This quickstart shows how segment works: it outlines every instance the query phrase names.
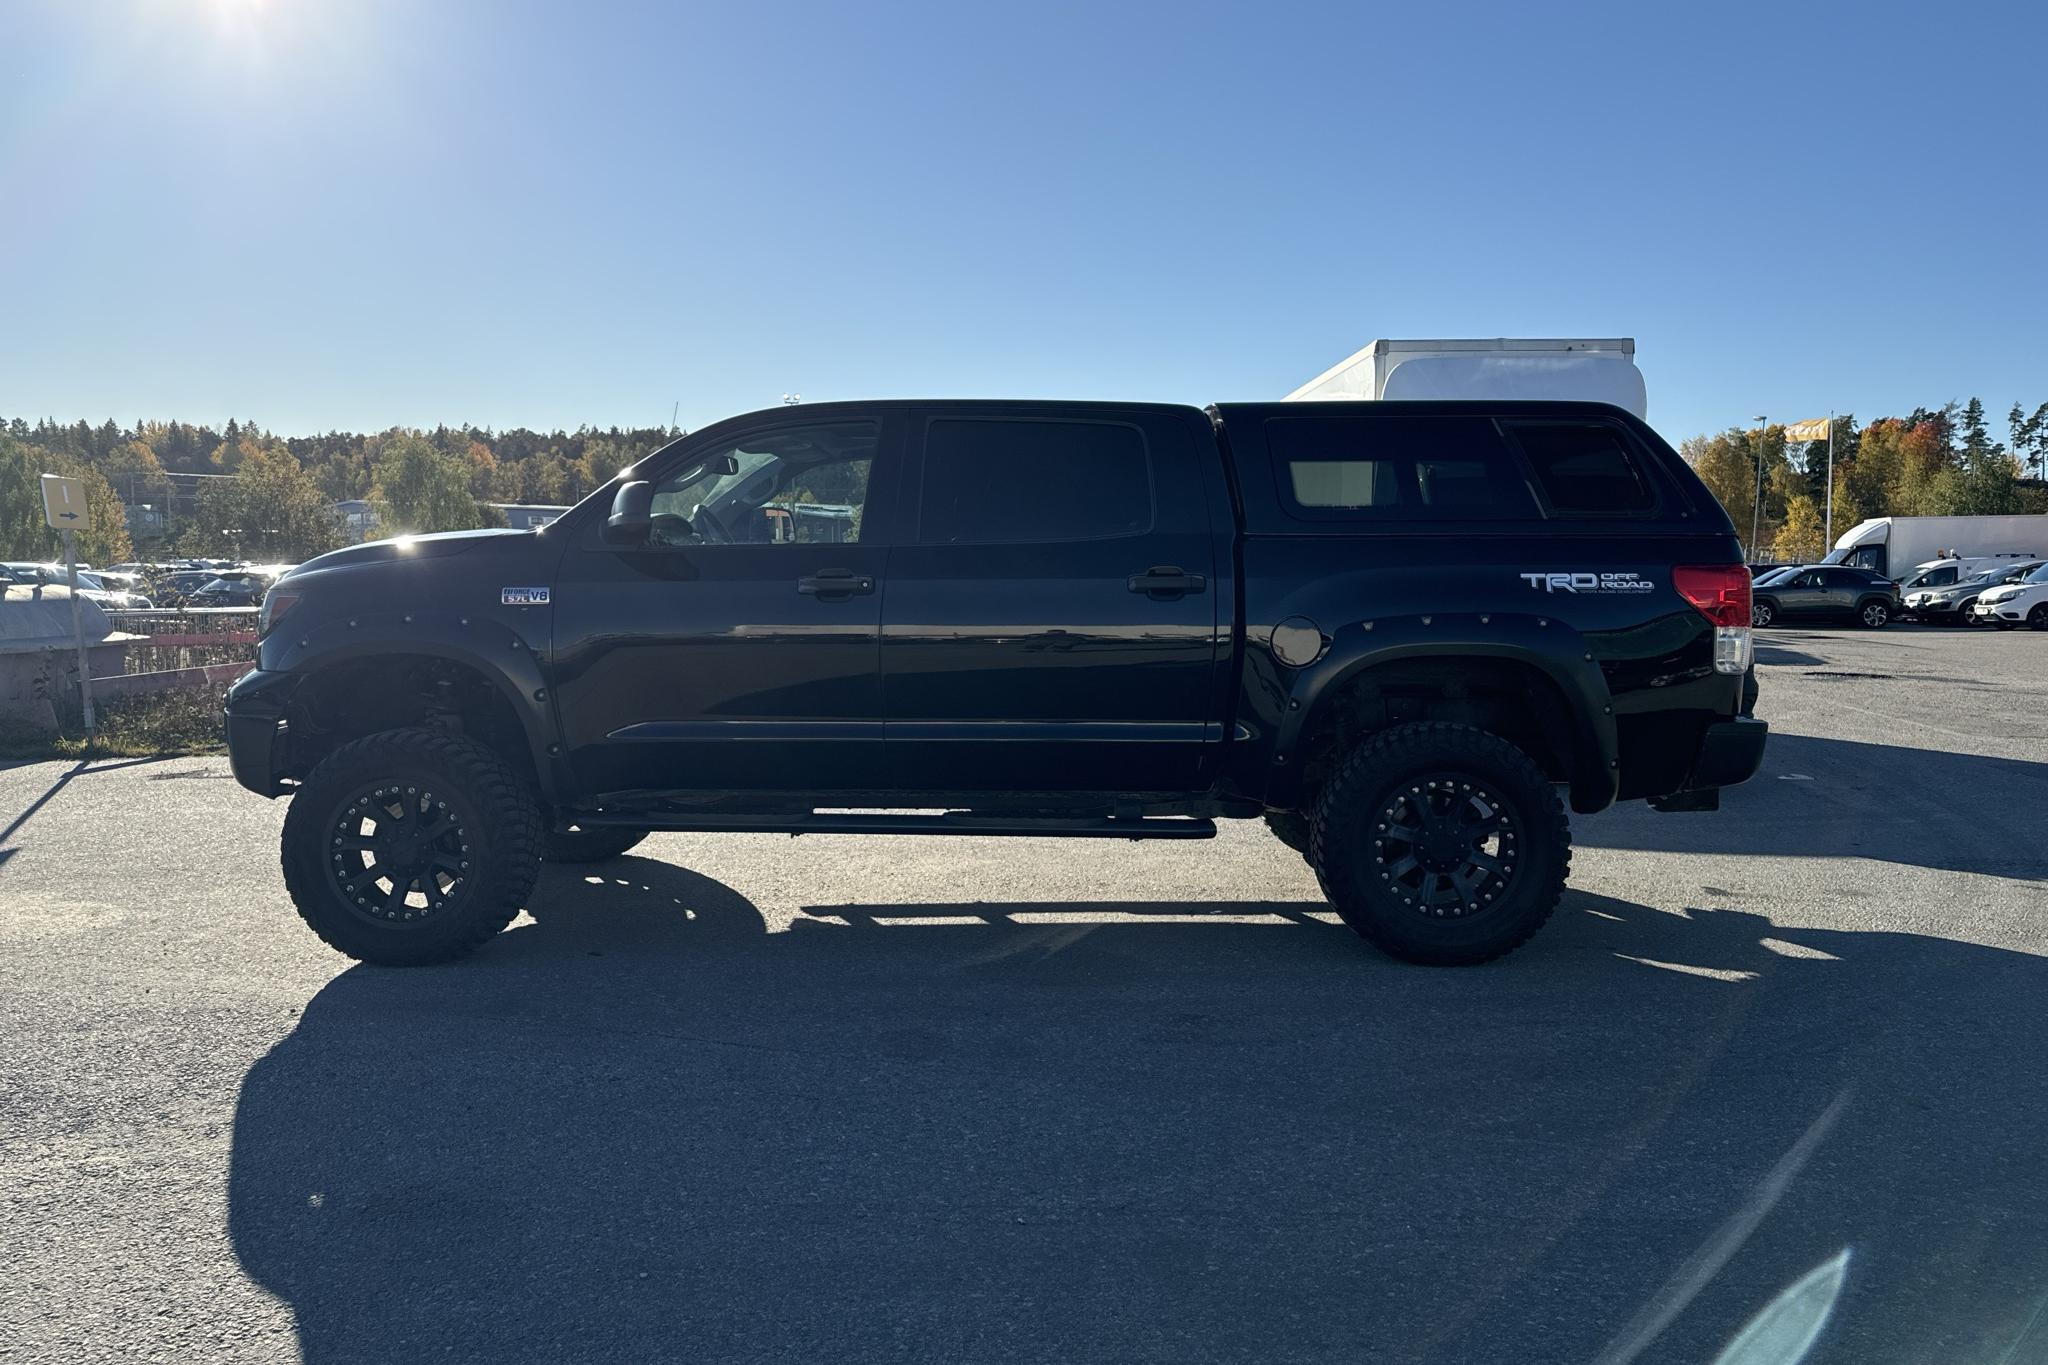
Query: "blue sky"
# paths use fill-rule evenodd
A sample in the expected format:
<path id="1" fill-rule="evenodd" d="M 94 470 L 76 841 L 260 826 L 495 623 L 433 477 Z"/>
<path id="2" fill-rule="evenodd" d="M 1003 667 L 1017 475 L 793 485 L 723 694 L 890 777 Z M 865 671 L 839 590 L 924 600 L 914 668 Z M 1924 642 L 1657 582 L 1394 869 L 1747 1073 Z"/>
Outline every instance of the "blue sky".
<path id="1" fill-rule="evenodd" d="M 780 400 L 916 395 L 1123 397 L 1197 402 L 1277 396 L 1377 336 L 1634 335 L 1656 425 L 1673 439 L 1749 419 L 1899 411 L 1978 393 L 1995 413 L 2048 400 L 2048 204 L 2040 69 L 2048 28 L 2039 6 L 1445 4 L 529 4 L 506 0 L 11 0 L 0 17 L 0 415 L 257 420 L 284 433 L 459 421 L 540 427 L 706 421 Z"/>

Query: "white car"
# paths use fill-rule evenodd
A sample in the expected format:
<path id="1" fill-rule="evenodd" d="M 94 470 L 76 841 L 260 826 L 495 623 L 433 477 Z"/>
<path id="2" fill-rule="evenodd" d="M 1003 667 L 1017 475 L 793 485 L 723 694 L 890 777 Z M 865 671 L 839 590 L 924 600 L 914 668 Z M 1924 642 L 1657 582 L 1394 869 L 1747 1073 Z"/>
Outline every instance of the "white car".
<path id="1" fill-rule="evenodd" d="M 1979 596 L 1972 610 L 1977 622 L 2008 629 L 2024 623 L 2037 630 L 2048 630 L 2048 565 L 2035 570 L 2017 583 L 1988 589 Z"/>
<path id="2" fill-rule="evenodd" d="M 82 599 L 96 602 L 104 609 L 148 609 L 154 606 L 153 601 L 145 594 L 124 589 L 101 578 L 98 573 L 80 568 L 78 572 L 79 594 Z M 16 583 L 64 586 L 67 581 L 65 566 L 53 563 L 10 562 L 0 565 L 0 581 L 11 581 Z"/>

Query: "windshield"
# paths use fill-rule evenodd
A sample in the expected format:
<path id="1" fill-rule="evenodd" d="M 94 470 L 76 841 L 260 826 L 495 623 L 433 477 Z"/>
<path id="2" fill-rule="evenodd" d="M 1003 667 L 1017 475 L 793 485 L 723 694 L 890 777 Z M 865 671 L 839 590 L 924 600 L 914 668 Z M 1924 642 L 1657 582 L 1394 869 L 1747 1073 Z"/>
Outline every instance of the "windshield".
<path id="1" fill-rule="evenodd" d="M 2025 576 L 2022 581 L 2031 585 L 2048 583 L 2048 564 L 2044 564 Z"/>
<path id="2" fill-rule="evenodd" d="M 1772 570 L 1764 574 L 1756 580 L 1754 586 L 1767 586 L 1782 582 L 1799 573 L 1803 567 L 1795 565 Z"/>

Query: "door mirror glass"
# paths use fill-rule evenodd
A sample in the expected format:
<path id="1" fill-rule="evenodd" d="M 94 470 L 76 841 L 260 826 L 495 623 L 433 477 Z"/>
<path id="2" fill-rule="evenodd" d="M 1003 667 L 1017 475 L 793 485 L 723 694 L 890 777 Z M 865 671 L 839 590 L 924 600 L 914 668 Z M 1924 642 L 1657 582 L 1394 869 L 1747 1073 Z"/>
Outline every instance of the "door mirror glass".
<path id="1" fill-rule="evenodd" d="M 605 524 L 604 538 L 608 543 L 620 545 L 643 545 L 648 539 L 652 522 L 653 483 L 638 479 L 623 484 L 615 495 L 612 510 Z"/>

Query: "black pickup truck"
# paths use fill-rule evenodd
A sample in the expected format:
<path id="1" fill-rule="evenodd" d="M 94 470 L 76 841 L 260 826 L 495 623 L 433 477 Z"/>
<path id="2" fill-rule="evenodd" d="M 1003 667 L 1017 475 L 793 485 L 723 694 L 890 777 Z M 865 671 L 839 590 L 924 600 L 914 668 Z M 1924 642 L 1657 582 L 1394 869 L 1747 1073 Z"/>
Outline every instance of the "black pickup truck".
<path id="1" fill-rule="evenodd" d="M 1336 911 L 1368 941 L 1413 962 L 1476 963 L 1512 950 L 1542 926 L 1561 895 L 1571 850 L 1559 789 L 1581 813 L 1635 798 L 1675 811 L 1708 809 L 1759 766 L 1767 726 L 1749 717 L 1750 579 L 1728 517 L 1667 444 L 1631 414 L 1595 403 L 1161 404 L 897 401 L 781 408 L 730 419 L 664 446 L 545 529 L 399 538 L 325 554 L 283 577 L 264 601 L 259 666 L 231 689 L 226 713 L 235 776 L 263 796 L 294 793 L 283 830 L 284 880 L 302 916 L 335 949 L 372 963 L 420 964 L 462 956 L 506 926 L 530 894 L 540 861 L 614 858 L 653 830 L 1202 838 L 1217 818 L 1260 818 L 1311 863 Z"/>

